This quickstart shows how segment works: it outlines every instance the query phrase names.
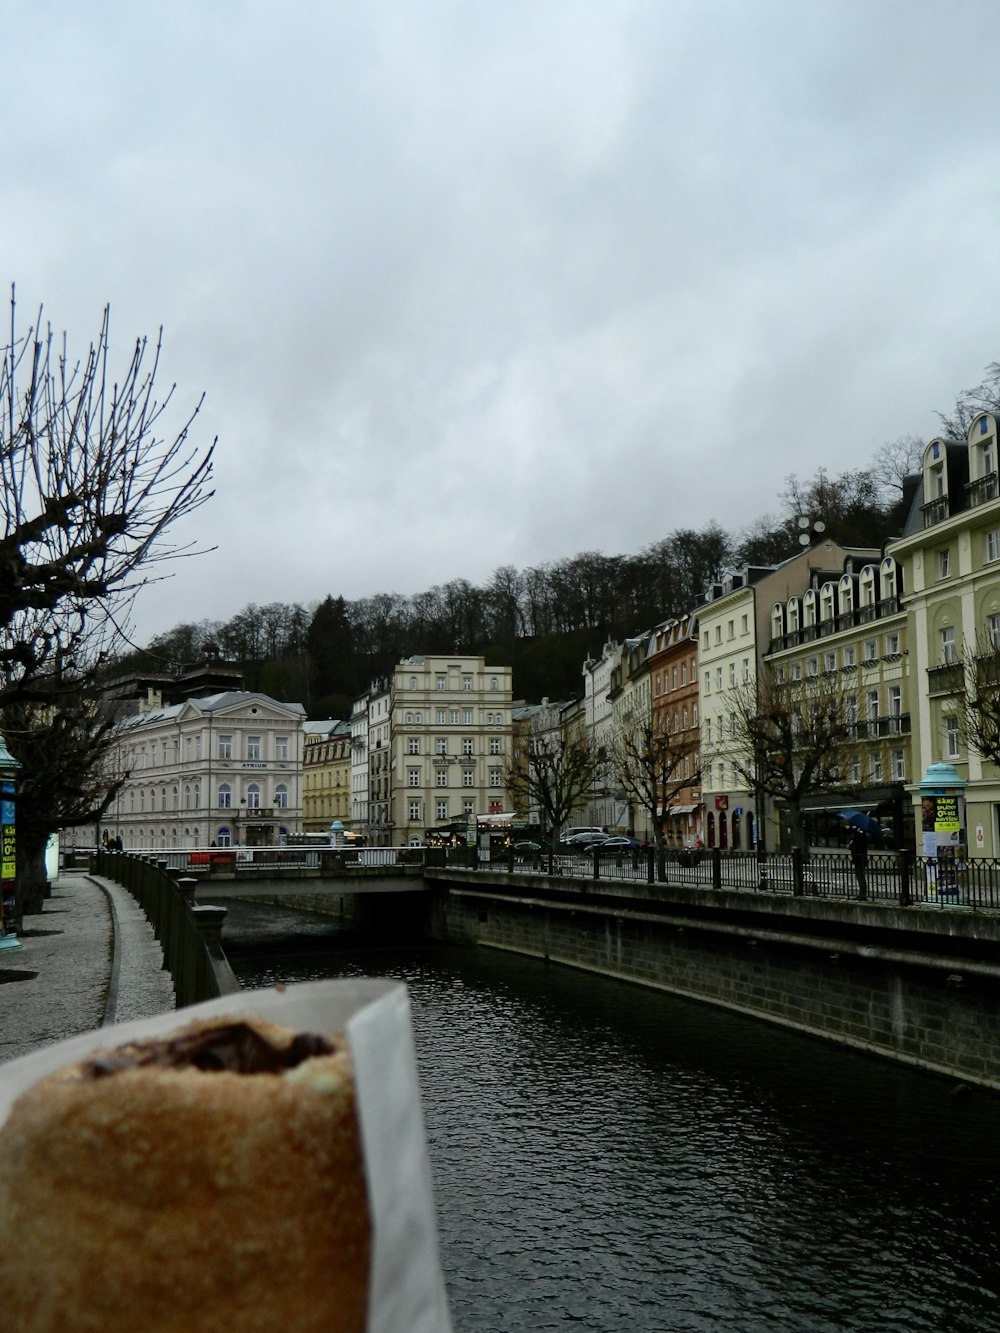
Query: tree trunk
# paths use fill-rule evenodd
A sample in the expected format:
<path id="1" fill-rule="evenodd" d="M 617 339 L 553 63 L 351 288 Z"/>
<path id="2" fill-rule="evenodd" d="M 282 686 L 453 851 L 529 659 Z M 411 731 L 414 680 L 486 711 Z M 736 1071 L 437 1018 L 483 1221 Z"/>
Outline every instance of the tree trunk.
<path id="1" fill-rule="evenodd" d="M 48 882 L 45 864 L 45 853 L 48 837 L 18 827 L 17 834 L 16 882 L 15 896 L 17 917 L 42 913 L 48 890 Z"/>

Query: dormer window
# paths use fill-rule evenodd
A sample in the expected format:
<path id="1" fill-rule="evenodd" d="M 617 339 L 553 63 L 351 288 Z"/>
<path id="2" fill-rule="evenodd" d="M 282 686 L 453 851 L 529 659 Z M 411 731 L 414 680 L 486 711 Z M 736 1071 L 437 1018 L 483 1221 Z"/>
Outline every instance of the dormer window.
<path id="1" fill-rule="evenodd" d="M 969 433 L 969 458 L 970 480 L 967 487 L 970 504 L 975 507 L 998 497 L 996 419 L 990 414 L 984 414 L 973 423 Z"/>

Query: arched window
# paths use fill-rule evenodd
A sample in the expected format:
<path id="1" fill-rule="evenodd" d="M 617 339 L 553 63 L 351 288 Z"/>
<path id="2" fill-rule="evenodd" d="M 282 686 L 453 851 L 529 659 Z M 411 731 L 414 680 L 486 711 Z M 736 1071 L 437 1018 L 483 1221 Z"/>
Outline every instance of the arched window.
<path id="1" fill-rule="evenodd" d="M 260 809 L 260 789 L 259 785 L 255 783 L 251 783 L 247 788 L 246 803 L 248 809 Z"/>
<path id="2" fill-rule="evenodd" d="M 887 557 L 882 560 L 880 571 L 880 597 L 883 602 L 893 601 L 899 596 L 899 590 L 897 582 L 897 568 L 896 563 L 892 557 Z"/>
<path id="3" fill-rule="evenodd" d="M 229 783 L 220 784 L 218 792 L 218 802 L 219 808 L 230 808 L 232 804 L 232 791 Z"/>
<path id="4" fill-rule="evenodd" d="M 854 592 L 854 581 L 851 575 L 844 573 L 839 582 L 840 616 L 849 617 L 853 611 L 855 601 Z M 849 619 L 843 622 L 841 628 L 850 623 Z"/>
<path id="5" fill-rule="evenodd" d="M 803 599 L 803 627 L 815 626 L 817 619 L 817 596 L 815 590 L 811 588 L 805 592 Z"/>
<path id="6" fill-rule="evenodd" d="M 216 842 L 219 847 L 229 847 L 231 844 L 231 838 L 230 829 L 226 826 L 222 826 L 217 831 Z"/>
<path id="7" fill-rule="evenodd" d="M 709 811 L 706 817 L 706 841 L 708 847 L 715 847 L 715 816 L 713 812 Z"/>
<path id="8" fill-rule="evenodd" d="M 200 807 L 200 782 L 195 782 L 193 790 L 194 805 L 196 809 Z"/>
<path id="9" fill-rule="evenodd" d="M 773 640 L 777 640 L 783 637 L 784 633 L 784 607 L 779 603 L 775 603 L 772 609 L 771 618 L 771 635 Z"/>
<path id="10" fill-rule="evenodd" d="M 865 565 L 861 571 L 859 581 L 859 604 L 861 608 L 873 606 L 875 601 L 875 571 L 871 565 Z"/>
<path id="11" fill-rule="evenodd" d="M 820 622 L 832 621 L 835 617 L 836 611 L 836 589 L 834 584 L 828 581 L 824 583 L 820 591 Z"/>
<path id="12" fill-rule="evenodd" d="M 191 806 L 191 788 L 190 784 L 185 784 L 184 789 L 184 805 L 185 809 L 189 809 Z"/>
<path id="13" fill-rule="evenodd" d="M 732 834 L 732 848 L 739 849 L 741 844 L 740 839 L 741 827 L 741 817 L 739 811 L 733 811 L 731 818 Z"/>
<path id="14" fill-rule="evenodd" d="M 280 784 L 275 788 L 274 799 L 275 808 L 287 808 L 288 804 L 288 790 L 286 784 Z"/>
<path id="15" fill-rule="evenodd" d="M 786 616 L 787 629 L 789 634 L 797 633 L 800 627 L 800 603 L 798 598 L 793 596 L 787 601 Z"/>

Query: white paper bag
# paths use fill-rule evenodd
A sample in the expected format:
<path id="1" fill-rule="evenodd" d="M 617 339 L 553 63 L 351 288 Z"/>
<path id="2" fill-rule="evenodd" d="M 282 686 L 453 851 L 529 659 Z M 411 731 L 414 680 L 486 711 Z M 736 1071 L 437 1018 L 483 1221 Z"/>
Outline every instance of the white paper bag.
<path id="1" fill-rule="evenodd" d="M 30 1085 L 59 1068 L 131 1041 L 163 1036 L 198 1018 L 250 1012 L 295 1029 L 323 1034 L 345 1033 L 351 1051 L 373 1230 L 367 1333 L 452 1333 L 440 1263 L 436 1223 L 407 992 L 403 984 L 370 978 L 309 983 L 238 993 L 149 1019 L 110 1026 L 50 1046 L 0 1066 L 0 1132 L 13 1101 Z"/>

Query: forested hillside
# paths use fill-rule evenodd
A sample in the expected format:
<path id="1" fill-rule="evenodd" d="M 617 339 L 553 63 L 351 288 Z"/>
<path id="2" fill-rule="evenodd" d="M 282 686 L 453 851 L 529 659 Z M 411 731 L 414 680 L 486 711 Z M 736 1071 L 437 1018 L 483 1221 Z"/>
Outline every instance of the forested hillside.
<path id="1" fill-rule="evenodd" d="M 831 537 L 846 545 L 880 548 L 900 531 L 903 518 L 903 478 L 919 456 L 920 442 L 907 438 L 882 447 L 871 469 L 830 476 L 822 469 L 806 484 L 791 476 L 781 497 L 781 516 L 764 516 L 739 534 L 729 534 L 717 525 L 679 530 L 631 555 L 606 555 L 592 550 L 525 570 L 502 566 L 480 587 L 460 577 L 409 597 L 386 591 L 349 602 L 334 591 L 310 608 L 296 602 L 246 606 L 226 622 L 182 623 L 117 665 L 121 668 L 154 671 L 181 669 L 215 653 L 242 666 L 247 687 L 304 704 L 311 716 L 347 717 L 352 700 L 403 656 L 423 652 L 473 652 L 513 666 L 516 698 L 571 697 L 579 692 L 583 660 L 599 652 L 606 641 L 644 632 L 663 620 L 697 607 L 706 586 L 728 566 L 777 562 L 797 552 L 798 515 L 822 518 Z"/>

